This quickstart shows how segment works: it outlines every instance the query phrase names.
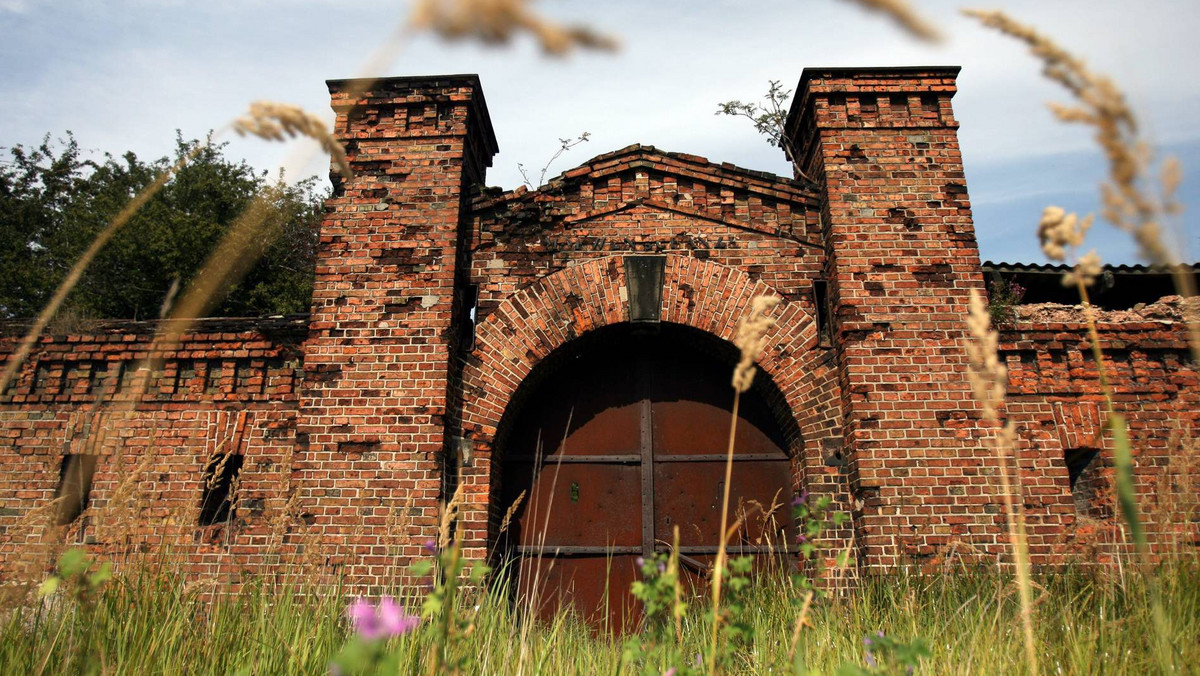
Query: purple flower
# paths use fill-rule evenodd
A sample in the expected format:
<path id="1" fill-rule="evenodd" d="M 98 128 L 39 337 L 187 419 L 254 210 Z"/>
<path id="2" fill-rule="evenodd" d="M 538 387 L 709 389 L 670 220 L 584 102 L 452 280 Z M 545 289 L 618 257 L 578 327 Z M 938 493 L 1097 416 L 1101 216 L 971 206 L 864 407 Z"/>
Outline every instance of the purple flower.
<path id="1" fill-rule="evenodd" d="M 390 597 L 383 597 L 380 602 L 378 610 L 379 620 L 384 631 L 390 636 L 396 636 L 411 633 L 420 623 L 420 617 L 406 613 L 403 607 Z"/>
<path id="2" fill-rule="evenodd" d="M 348 607 L 347 614 L 356 632 L 367 641 L 402 635 L 410 632 L 420 624 L 420 617 L 407 614 L 402 607 L 391 597 L 382 598 L 377 609 L 366 598 L 358 598 Z"/>
<path id="3" fill-rule="evenodd" d="M 358 598 L 348 607 L 347 614 L 356 632 L 364 638 L 371 640 L 381 636 L 382 632 L 376 611 L 369 601 L 364 598 Z"/>
<path id="4" fill-rule="evenodd" d="M 645 561 L 643 557 L 639 556 L 635 559 L 635 561 L 636 565 L 640 568 L 644 566 L 645 565 Z"/>
<path id="5" fill-rule="evenodd" d="M 878 664 L 875 658 L 869 650 L 865 655 L 867 665 L 871 668 L 877 668 Z"/>
<path id="6" fill-rule="evenodd" d="M 665 572 L 667 567 L 665 562 L 660 561 L 657 567 L 659 572 L 661 573 Z"/>
<path id="7" fill-rule="evenodd" d="M 663 673 L 663 676 L 675 676 L 677 670 L 675 667 L 671 667 Z"/>
<path id="8" fill-rule="evenodd" d="M 436 540 L 432 539 L 427 539 L 423 545 L 423 547 L 428 553 L 433 554 L 437 553 L 437 544 Z"/>

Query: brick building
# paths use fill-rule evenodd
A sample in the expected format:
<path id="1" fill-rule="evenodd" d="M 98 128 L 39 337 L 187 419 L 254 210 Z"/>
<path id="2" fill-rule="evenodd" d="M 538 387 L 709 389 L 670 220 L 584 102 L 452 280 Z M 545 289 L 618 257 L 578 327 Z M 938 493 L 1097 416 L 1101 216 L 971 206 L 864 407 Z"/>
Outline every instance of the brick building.
<path id="1" fill-rule="evenodd" d="M 598 156 L 534 191 L 486 189 L 485 172 L 498 148 L 479 81 L 473 75 L 329 82 L 337 126 L 356 175 L 336 181 L 323 226 L 311 315 L 288 318 L 202 320 L 170 347 L 155 344 L 156 323 L 112 322 L 88 334 L 46 337 L 0 400 L 0 555 L 6 575 L 43 531 L 32 526 L 37 505 L 77 493 L 87 504 L 53 513 L 69 540 L 102 549 L 170 547 L 199 571 L 270 572 L 297 555 L 360 586 L 388 583 L 436 535 L 440 502 L 462 485 L 464 542 L 470 557 L 522 556 L 521 578 L 537 567 L 554 588 L 574 588 L 577 605 L 595 607 L 610 577 L 610 601 L 623 599 L 636 557 L 666 547 L 678 525 L 685 564 L 700 573 L 713 555 L 732 393 L 727 382 L 737 354 L 729 342 L 754 296 L 781 297 L 755 386 L 742 401 L 732 491 L 747 519 L 733 539 L 740 552 L 788 550 L 787 503 L 797 491 L 832 495 L 853 519 L 831 536 L 830 551 L 849 547 L 861 572 L 935 563 L 952 556 L 1007 557 L 998 463 L 966 381 L 964 320 L 970 290 L 985 290 L 951 103 L 957 67 L 807 69 L 802 75 L 785 131 L 803 176 L 792 179 L 638 145 Z M 1011 381 L 1007 413 L 1020 425 L 1019 459 L 1034 562 L 1043 565 L 1110 552 L 1123 542 L 1111 508 L 1112 455 L 1098 382 L 1080 313 L 1024 308 L 1000 338 Z M 1195 468 L 1181 467 L 1197 413 L 1197 377 L 1178 303 L 1163 302 L 1099 317 L 1106 367 L 1135 439 L 1138 483 L 1157 544 L 1197 543 Z M 102 515 L 119 507 L 135 517 L 106 524 Z M 130 394 L 139 375 L 150 379 L 145 397 Z"/>

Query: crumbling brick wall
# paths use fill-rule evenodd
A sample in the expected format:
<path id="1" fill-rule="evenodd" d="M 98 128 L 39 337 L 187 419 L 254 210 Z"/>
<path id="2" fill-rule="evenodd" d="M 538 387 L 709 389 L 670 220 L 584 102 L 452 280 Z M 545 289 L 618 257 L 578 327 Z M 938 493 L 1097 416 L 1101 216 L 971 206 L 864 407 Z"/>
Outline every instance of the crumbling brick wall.
<path id="1" fill-rule="evenodd" d="M 56 498 L 67 456 L 97 456 L 89 494 L 90 507 L 99 516 L 75 520 L 65 534 L 66 543 L 89 545 L 108 554 L 169 548 L 198 571 L 262 570 L 280 543 L 270 543 L 271 519 L 279 520 L 287 497 L 301 367 L 300 343 L 307 334 L 307 319 L 204 320 L 171 346 L 155 345 L 156 322 L 110 322 L 89 333 L 44 339 L 8 390 L 0 395 L 0 465 L 6 470 L 0 484 L 0 559 L 10 564 L 43 542 L 44 526 L 57 517 L 43 508 Z M 241 456 L 237 518 L 227 523 L 198 527 L 198 513 L 213 460 L 226 455 Z M 1 350 L 11 351 L 24 325 L 6 327 Z M 134 396 L 144 381 L 145 395 Z"/>
<path id="2" fill-rule="evenodd" d="M 487 557 L 501 514 L 498 440 L 522 384 L 557 351 L 591 330 L 632 321 L 634 286 L 627 267 L 652 256 L 661 274 L 645 321 L 681 324 L 728 344 L 753 297 L 770 294 L 783 300 L 759 365 L 769 403 L 785 433 L 795 488 L 832 496 L 854 518 L 828 538 L 831 552 L 849 548 L 864 571 L 931 565 L 956 552 L 1003 560 L 1008 553 L 997 460 L 967 385 L 964 345 L 967 297 L 983 287 L 952 105 L 957 68 L 814 69 L 804 73 L 786 131 L 803 176 L 785 178 L 637 145 L 596 157 L 535 191 L 484 189 L 486 169 L 497 148 L 477 77 L 461 76 L 330 82 L 336 125 L 355 176 L 337 178 L 322 230 L 311 316 L 291 319 L 204 320 L 176 345 L 152 348 L 155 323 L 112 323 L 83 334 L 44 338 L 0 403 L 0 557 L 6 576 L 39 536 L 37 508 L 56 497 L 66 456 L 98 456 L 89 494 L 94 512 L 121 501 L 126 519 L 117 525 L 77 519 L 63 537 L 109 553 L 169 546 L 199 571 L 278 573 L 281 556 L 298 555 L 360 588 L 395 581 L 435 535 L 440 503 L 458 486 L 466 495 L 460 514 L 468 557 Z M 1023 309 L 1001 338 L 1012 381 L 1006 413 L 1020 425 L 1022 482 L 1035 562 L 1109 556 L 1121 548 L 1120 528 L 1111 508 L 1112 449 L 1083 324 L 1076 309 Z M 1100 318 L 1100 331 L 1118 408 L 1128 416 L 1136 450 L 1138 487 L 1157 546 L 1196 543 L 1195 476 L 1196 365 L 1187 351 L 1176 303 Z M 239 456 L 237 507 L 229 522 L 203 525 L 201 502 L 221 457 Z M 22 326 L 5 329 L 0 354 L 12 354 Z M 148 374 L 148 395 L 134 399 L 129 384 Z"/>
<path id="3" fill-rule="evenodd" d="M 1129 549 L 1128 535 L 1115 504 L 1112 435 L 1107 431 L 1108 413 L 1082 306 L 1041 305 L 1020 307 L 1014 324 L 1002 331 L 1000 348 L 1008 368 L 1010 381 L 1007 412 L 1017 424 L 1021 439 L 1020 460 L 1031 547 L 1036 562 L 1048 563 L 1105 558 Z M 1200 449 L 1196 442 L 1200 412 L 1200 378 L 1187 341 L 1183 302 L 1176 296 L 1134 310 L 1095 312 L 1104 369 L 1116 411 L 1127 418 L 1134 458 L 1134 474 L 1138 500 L 1152 545 L 1159 551 L 1192 549 L 1200 544 Z"/>

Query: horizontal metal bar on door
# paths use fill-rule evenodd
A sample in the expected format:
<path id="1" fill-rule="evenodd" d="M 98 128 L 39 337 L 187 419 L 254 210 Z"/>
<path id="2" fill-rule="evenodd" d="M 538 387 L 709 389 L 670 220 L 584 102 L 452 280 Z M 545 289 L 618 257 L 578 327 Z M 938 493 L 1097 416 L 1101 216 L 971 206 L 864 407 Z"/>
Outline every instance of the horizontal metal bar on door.
<path id="1" fill-rule="evenodd" d="M 795 547 L 784 547 L 761 545 L 754 546 L 727 546 L 726 551 L 731 554 L 760 554 L 783 553 L 794 553 L 800 551 Z M 719 549 L 715 546 L 679 546 L 678 551 L 682 554 L 717 554 Z M 656 547 L 657 552 L 666 553 L 671 549 L 661 545 Z"/>
<path id="2" fill-rule="evenodd" d="M 657 454 L 653 457 L 655 462 L 704 462 L 725 461 L 728 457 L 724 454 L 708 454 L 698 455 L 676 454 Z M 787 462 L 788 458 L 779 454 L 735 454 L 733 456 L 733 462 L 762 461 L 770 461 Z"/>
<path id="3" fill-rule="evenodd" d="M 640 453 L 635 455 L 624 454 L 618 455 L 553 455 L 540 458 L 529 455 L 511 456 L 508 461 L 526 463 L 541 462 L 545 464 L 555 464 L 559 463 L 566 464 L 591 463 L 598 464 L 639 464 L 642 460 Z"/>
<path id="4" fill-rule="evenodd" d="M 550 556 L 561 555 L 605 555 L 638 554 L 642 552 L 641 546 L 613 546 L 609 547 L 601 546 L 559 546 L 545 545 L 543 546 L 517 546 L 517 552 L 523 556 L 534 555 Z"/>
<path id="5" fill-rule="evenodd" d="M 641 554 L 641 546 L 615 546 L 611 547 L 597 546 L 561 546 L 545 545 L 543 546 L 517 546 L 517 553 L 524 556 L 535 555 L 547 556 L 564 555 L 608 555 Z M 753 554 L 796 553 L 798 548 L 790 546 L 785 548 L 759 545 L 757 546 L 729 546 L 726 551 L 731 554 Z M 710 554 L 715 555 L 719 549 L 715 546 L 682 546 L 677 550 L 682 554 Z M 670 547 L 659 546 L 654 549 L 659 552 L 668 552 Z"/>
<path id="6" fill-rule="evenodd" d="M 639 464 L 642 459 L 640 454 L 619 454 L 617 455 L 553 455 L 540 458 L 529 455 L 510 456 L 507 461 L 523 463 L 541 462 L 547 464 L 576 464 L 583 463 L 606 464 Z M 655 462 L 708 462 L 725 461 L 727 457 L 725 454 L 655 454 L 653 458 Z M 783 457 L 779 454 L 735 454 L 733 458 L 734 462 L 763 461 L 787 462 L 789 458 Z"/>

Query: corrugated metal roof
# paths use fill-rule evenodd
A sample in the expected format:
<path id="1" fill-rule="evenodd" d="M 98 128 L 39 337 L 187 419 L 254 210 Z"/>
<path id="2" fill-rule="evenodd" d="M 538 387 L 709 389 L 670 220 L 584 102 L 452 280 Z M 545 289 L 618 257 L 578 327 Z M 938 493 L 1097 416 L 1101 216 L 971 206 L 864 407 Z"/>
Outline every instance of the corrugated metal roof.
<path id="1" fill-rule="evenodd" d="M 1073 266 L 1061 264 L 1010 263 L 986 261 L 982 265 L 985 272 L 1062 274 L 1071 270 Z M 1105 265 L 1103 270 L 1123 274 L 1170 274 L 1171 270 L 1165 266 L 1155 265 L 1122 265 Z M 1200 272 L 1200 262 L 1184 266 L 1195 272 Z"/>

